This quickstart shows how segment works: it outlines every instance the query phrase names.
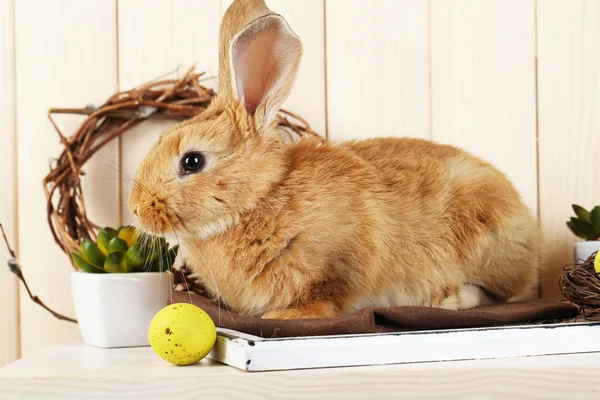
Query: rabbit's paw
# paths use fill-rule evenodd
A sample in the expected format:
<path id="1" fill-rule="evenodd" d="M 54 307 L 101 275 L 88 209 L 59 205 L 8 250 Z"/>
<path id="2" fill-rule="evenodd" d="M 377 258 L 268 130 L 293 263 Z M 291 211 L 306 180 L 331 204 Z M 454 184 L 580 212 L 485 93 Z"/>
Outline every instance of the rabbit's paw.
<path id="1" fill-rule="evenodd" d="M 491 299 L 487 295 L 480 287 L 469 284 L 465 284 L 457 291 L 449 295 L 445 299 L 441 301 L 440 306 L 441 308 L 453 310 L 462 310 L 484 305 L 488 305 L 492 303 Z"/>
<path id="2" fill-rule="evenodd" d="M 261 317 L 264 319 L 297 319 L 320 318 L 331 318 L 339 315 L 339 313 L 333 302 L 327 301 L 319 301 L 296 308 L 292 308 L 280 310 L 275 310 L 267 312 Z"/>

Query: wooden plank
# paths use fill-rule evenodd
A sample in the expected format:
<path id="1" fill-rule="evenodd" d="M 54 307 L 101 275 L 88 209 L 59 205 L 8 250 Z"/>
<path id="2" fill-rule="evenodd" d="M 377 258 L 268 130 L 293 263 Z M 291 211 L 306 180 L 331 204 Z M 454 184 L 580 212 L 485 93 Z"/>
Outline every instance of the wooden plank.
<path id="1" fill-rule="evenodd" d="M 16 44 L 18 159 L 19 251 L 24 273 L 32 289 L 47 305 L 67 315 L 74 315 L 70 291 L 70 261 L 53 242 L 46 220 L 46 205 L 41 183 L 48 170 L 48 160 L 59 155 L 61 148 L 57 135 L 46 117 L 47 109 L 52 106 L 80 107 L 90 103 L 100 103 L 116 90 L 116 5 L 115 1 L 93 0 L 83 2 L 74 0 L 57 0 L 50 2 L 25 0 L 16 2 L 15 22 L 16 32 Z M 118 215 L 118 182 L 111 171 L 118 158 L 118 148 L 116 142 L 86 168 L 89 173 L 85 183 L 88 209 L 91 218 L 106 224 L 112 223 Z M 34 303 L 21 290 L 21 338 L 23 355 L 57 341 L 80 336 L 77 326 L 67 322 L 60 322 Z M 67 117 L 57 119 L 65 134 L 72 133 L 82 119 Z"/>
<path id="2" fill-rule="evenodd" d="M 535 71 L 535 0 L 431 0 L 432 120 L 432 138 L 436 141 L 456 145 L 494 164 L 512 180 L 533 213 L 537 214 L 536 112 Z"/>
<path id="3" fill-rule="evenodd" d="M 600 322 L 546 324 L 439 330 L 375 334 L 281 338 L 262 338 L 230 330 L 219 330 L 215 347 L 208 357 L 246 371 L 273 371 L 318 368 L 382 365 L 467 360 L 495 359 L 595 352 L 600 350 L 595 338 L 600 334 Z M 574 342 L 573 337 L 581 339 Z"/>
<path id="4" fill-rule="evenodd" d="M 16 133 L 15 129 L 14 54 L 14 0 L 0 0 L 0 57 L 0 114 L 0 172 L 0 187 L 2 191 L 0 198 L 0 223 L 2 223 L 12 244 L 16 247 L 17 225 L 16 176 Z M 18 358 L 19 354 L 18 294 L 18 284 L 14 275 L 5 267 L 10 255 L 1 242 L 0 259 L 0 367 Z"/>
<path id="5" fill-rule="evenodd" d="M 383 136 L 405 136 L 430 138 L 429 19 L 429 2 L 425 0 L 382 0 L 375 2 L 366 2 L 358 0 L 327 0 L 326 5 L 327 108 L 328 116 L 328 130 L 331 138 L 337 140 Z"/>
<path id="6" fill-rule="evenodd" d="M 197 364 L 183 368 L 170 365 L 162 360 L 149 348 L 136 348 L 108 350 L 73 344 L 47 348 L 38 354 L 18 361 L 0 370 L 0 385 L 3 394 L 9 398 L 36 399 L 48 397 L 48 393 L 63 399 L 100 398 L 122 397 L 149 398 L 163 397 L 168 398 L 205 399 L 277 399 L 336 398 L 351 399 L 382 398 L 399 399 L 437 398 L 452 399 L 479 398 L 505 399 L 510 398 L 564 398 L 595 399 L 600 390 L 598 353 L 488 360 L 405 364 L 401 365 L 314 369 L 260 373 L 247 373 L 206 359 Z"/>
<path id="7" fill-rule="evenodd" d="M 184 0 L 169 2 L 161 0 L 119 0 L 119 84 L 123 91 L 173 71 L 172 76 L 179 76 L 196 63 L 197 71 L 206 71 L 208 76 L 215 77 L 218 73 L 218 31 L 221 9 L 220 2 L 212 0 Z M 151 121 L 125 134 L 121 141 L 122 158 L 121 167 L 123 171 L 122 188 L 122 221 L 126 223 L 132 220 L 127 203 L 132 184 L 130 177 L 134 176 L 138 166 L 160 133 L 169 128 L 173 124 L 168 121 Z M 207 81 L 213 87 L 217 87 L 214 82 Z"/>
<path id="8" fill-rule="evenodd" d="M 600 118 L 600 37 L 600 3 L 594 0 L 542 0 L 538 6 L 538 67 L 540 218 L 544 236 L 546 261 L 542 279 L 542 294 L 546 297 L 559 297 L 558 277 L 564 264 L 573 262 L 573 242 L 579 240 L 565 227 L 565 222 L 573 213 L 570 206 L 573 202 L 589 208 L 600 203 Z"/>

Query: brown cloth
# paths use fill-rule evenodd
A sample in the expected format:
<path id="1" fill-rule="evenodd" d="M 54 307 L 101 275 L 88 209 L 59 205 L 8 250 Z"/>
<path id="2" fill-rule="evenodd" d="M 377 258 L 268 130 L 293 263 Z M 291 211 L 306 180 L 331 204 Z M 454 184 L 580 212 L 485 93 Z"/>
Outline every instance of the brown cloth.
<path id="1" fill-rule="evenodd" d="M 459 311 L 428 307 L 406 306 L 379 308 L 365 308 L 342 317 L 334 318 L 290 320 L 277 320 L 245 317 L 223 308 L 219 308 L 215 302 L 199 295 L 187 292 L 174 291 L 172 302 L 192 303 L 200 307 L 209 314 L 218 327 L 226 328 L 266 338 L 330 335 L 407 331 L 414 330 L 433 330 L 480 327 L 561 321 L 577 316 L 577 309 L 572 305 L 555 300 L 542 299 L 538 300 L 479 307 L 467 310 Z"/>

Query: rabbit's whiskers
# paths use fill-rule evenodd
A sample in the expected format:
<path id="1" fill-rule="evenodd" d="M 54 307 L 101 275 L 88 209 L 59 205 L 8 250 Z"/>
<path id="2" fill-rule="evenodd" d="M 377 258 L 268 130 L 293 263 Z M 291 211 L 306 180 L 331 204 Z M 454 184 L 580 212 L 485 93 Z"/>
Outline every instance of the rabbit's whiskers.
<path id="1" fill-rule="evenodd" d="M 101 154 L 97 154 L 98 157 L 103 158 L 107 161 L 113 165 L 108 164 L 104 166 L 120 174 L 115 178 L 125 182 L 131 183 L 132 185 L 137 187 L 146 192 L 146 193 L 150 193 L 149 189 L 135 179 L 133 175 L 126 170 L 126 169 L 110 158 Z"/>
<path id="2" fill-rule="evenodd" d="M 167 221 L 171 224 L 176 241 L 179 246 L 179 254 L 181 254 L 182 248 L 180 240 L 175 228 L 170 220 L 167 217 Z M 182 273 L 182 277 L 186 286 L 189 298 L 190 304 L 193 304 L 191 293 L 189 290 L 189 285 L 186 278 L 185 273 Z M 171 287 L 171 301 L 172 299 L 172 291 L 173 289 Z"/>

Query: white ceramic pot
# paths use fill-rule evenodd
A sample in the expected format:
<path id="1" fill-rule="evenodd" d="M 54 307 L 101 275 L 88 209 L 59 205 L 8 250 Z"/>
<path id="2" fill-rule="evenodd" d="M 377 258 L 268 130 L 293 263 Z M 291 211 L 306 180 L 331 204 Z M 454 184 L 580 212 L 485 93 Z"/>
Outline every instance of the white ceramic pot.
<path id="1" fill-rule="evenodd" d="M 584 262 L 589 256 L 595 252 L 600 250 L 600 241 L 581 241 L 575 243 L 574 250 L 574 263 L 576 264 Z"/>
<path id="2" fill-rule="evenodd" d="M 71 278 L 73 298 L 78 324 L 84 340 L 89 345 L 105 348 L 148 346 L 148 330 L 150 322 L 156 313 L 168 304 L 168 298 L 172 285 L 172 274 L 168 272 L 158 273 L 113 273 L 99 274 L 80 272 L 73 272 Z"/>

